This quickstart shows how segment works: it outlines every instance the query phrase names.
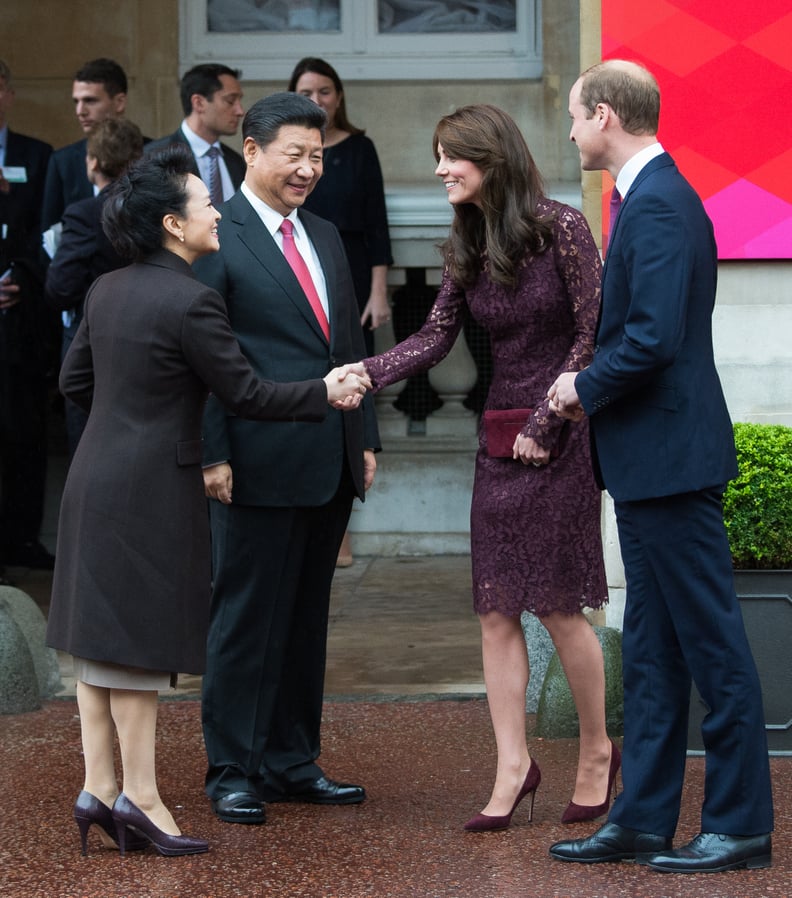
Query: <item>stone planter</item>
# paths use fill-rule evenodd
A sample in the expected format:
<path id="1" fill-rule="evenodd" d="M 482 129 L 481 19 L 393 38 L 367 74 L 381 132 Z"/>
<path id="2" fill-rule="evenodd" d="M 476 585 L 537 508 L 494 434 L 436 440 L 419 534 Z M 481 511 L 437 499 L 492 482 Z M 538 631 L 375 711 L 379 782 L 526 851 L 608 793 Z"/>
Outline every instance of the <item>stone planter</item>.
<path id="1" fill-rule="evenodd" d="M 792 570 L 747 570 L 735 572 L 735 583 L 748 637 L 757 666 L 762 686 L 768 745 L 771 754 L 792 754 L 792 666 L 790 659 L 792 632 Z M 688 749 L 693 752 L 703 752 L 700 727 L 707 709 L 694 686 L 689 721 Z"/>

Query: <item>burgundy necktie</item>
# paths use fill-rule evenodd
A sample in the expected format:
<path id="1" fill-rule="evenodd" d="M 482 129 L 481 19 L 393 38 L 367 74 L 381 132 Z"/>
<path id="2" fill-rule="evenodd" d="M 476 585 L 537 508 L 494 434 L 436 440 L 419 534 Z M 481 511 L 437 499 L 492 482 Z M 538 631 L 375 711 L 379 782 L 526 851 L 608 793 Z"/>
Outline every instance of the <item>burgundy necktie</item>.
<path id="1" fill-rule="evenodd" d="M 209 159 L 209 176 L 208 187 L 211 201 L 213 206 L 217 209 L 223 202 L 223 197 L 222 182 L 219 167 L 219 161 L 220 151 L 217 146 L 212 146 L 207 150 L 206 155 Z"/>
<path id="2" fill-rule="evenodd" d="M 293 224 L 290 220 L 285 218 L 280 227 L 283 237 L 283 249 L 284 255 L 297 278 L 315 314 L 324 335 L 328 342 L 330 334 L 328 319 L 317 292 L 309 270 L 294 241 Z"/>
<path id="3" fill-rule="evenodd" d="M 621 205 L 622 197 L 614 185 L 610 198 L 609 219 L 608 246 L 610 246 L 612 236 Z"/>

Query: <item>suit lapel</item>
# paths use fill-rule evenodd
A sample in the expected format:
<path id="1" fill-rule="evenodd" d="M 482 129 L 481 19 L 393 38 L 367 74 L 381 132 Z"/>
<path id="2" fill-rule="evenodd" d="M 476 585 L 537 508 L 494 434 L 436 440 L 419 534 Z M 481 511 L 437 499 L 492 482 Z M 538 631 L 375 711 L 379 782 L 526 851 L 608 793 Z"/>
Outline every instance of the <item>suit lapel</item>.
<path id="1" fill-rule="evenodd" d="M 5 157 L 6 165 L 11 166 L 16 166 L 21 164 L 25 164 L 25 160 L 22 159 L 19 153 L 19 146 L 16 140 L 16 135 L 9 129 L 7 132 L 7 143 Z"/>
<path id="2" fill-rule="evenodd" d="M 272 236 L 243 194 L 238 192 L 227 202 L 230 208 L 232 221 L 236 227 L 239 239 L 296 306 L 317 336 L 326 344 L 324 335 L 308 300 L 295 275 Z M 321 258 L 323 268 L 326 261 Z"/>
<path id="3" fill-rule="evenodd" d="M 626 208 L 634 194 L 639 191 L 642 184 L 651 174 L 663 168 L 674 165 L 673 160 L 668 153 L 664 152 L 650 161 L 637 175 L 622 202 L 605 258 L 603 270 L 603 279 L 608 265 L 608 260 L 611 255 L 611 250 L 617 246 L 620 227 Z"/>

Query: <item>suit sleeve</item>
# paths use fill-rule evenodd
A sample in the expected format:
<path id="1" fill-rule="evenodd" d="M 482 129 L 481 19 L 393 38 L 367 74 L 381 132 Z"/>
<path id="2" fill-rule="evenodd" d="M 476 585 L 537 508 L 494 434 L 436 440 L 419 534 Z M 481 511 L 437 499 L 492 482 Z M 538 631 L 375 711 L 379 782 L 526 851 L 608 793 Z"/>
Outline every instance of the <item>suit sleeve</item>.
<path id="1" fill-rule="evenodd" d="M 83 217 L 76 214 L 70 206 L 63 214 L 63 229 L 60 243 L 48 270 L 46 280 L 46 296 L 51 306 L 59 310 L 73 309 L 80 304 L 92 282 L 91 260 L 97 249 L 94 226 Z"/>
<path id="2" fill-rule="evenodd" d="M 684 340 L 688 298 L 693 266 L 693 242 L 686 233 L 686 220 L 660 193 L 637 194 L 622 210 L 619 231 L 618 252 L 607 263 L 604 287 L 604 303 L 625 302 L 622 333 L 613 338 L 601 327 L 600 342 L 592 364 L 576 378 L 575 385 L 585 411 L 590 415 L 639 388 L 673 363 Z M 613 315 L 613 309 L 607 309 L 607 315 Z M 603 325 L 606 312 L 603 308 Z"/>
<path id="3" fill-rule="evenodd" d="M 41 230 L 45 231 L 61 220 L 64 209 L 64 191 L 62 174 L 58 164 L 58 156 L 54 153 L 49 159 L 45 182 L 42 207 Z"/>

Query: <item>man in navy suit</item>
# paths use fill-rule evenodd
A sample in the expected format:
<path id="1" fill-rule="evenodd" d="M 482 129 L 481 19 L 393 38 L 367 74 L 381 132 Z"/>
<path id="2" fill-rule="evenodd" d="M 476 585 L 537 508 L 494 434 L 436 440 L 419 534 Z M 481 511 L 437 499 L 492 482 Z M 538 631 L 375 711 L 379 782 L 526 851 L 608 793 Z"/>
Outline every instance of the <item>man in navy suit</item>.
<path id="1" fill-rule="evenodd" d="M 124 115 L 127 97 L 127 80 L 124 70 L 112 59 L 100 58 L 88 62 L 75 73 L 72 91 L 75 113 L 81 128 L 86 136 L 97 123 L 111 117 L 120 117 Z M 94 188 L 88 179 L 86 169 L 86 137 L 58 150 L 52 154 L 47 171 L 41 215 L 42 231 L 59 222 L 66 207 L 72 203 L 94 195 Z"/>
<path id="2" fill-rule="evenodd" d="M 204 421 L 204 482 L 209 499 L 212 539 L 213 588 L 202 711 L 208 766 L 206 789 L 218 818 L 231 823 L 264 823 L 264 801 L 296 801 L 323 804 L 353 804 L 365 799 L 364 787 L 329 779 L 318 764 L 330 591 L 338 553 L 355 495 L 362 499 L 374 476 L 378 434 L 371 401 L 352 413 L 331 412 L 321 425 L 290 422 L 246 422 L 227 411 L 214 396 L 209 398 Z M 257 101 L 243 121 L 245 181 L 233 198 L 223 205 L 219 226 L 220 252 L 197 262 L 195 273 L 225 298 L 231 323 L 243 351 L 259 375 L 280 381 L 323 376 L 335 365 L 362 357 L 365 351 L 351 274 L 339 233 L 331 223 L 300 209 L 321 175 L 326 113 L 307 98 L 284 92 Z M 286 256 L 296 248 L 311 276 L 299 278 Z"/>
<path id="3" fill-rule="evenodd" d="M 186 72 L 181 81 L 180 96 L 185 118 L 180 127 L 172 134 L 146 144 L 146 153 L 155 152 L 173 143 L 182 143 L 190 149 L 194 160 L 193 173 L 212 188 L 212 150 L 217 150 L 218 203 L 231 198 L 245 178 L 246 165 L 241 155 L 220 141 L 221 136 L 232 136 L 236 134 L 244 114 L 241 102 L 243 93 L 239 78 L 241 73 L 223 64 L 199 64 Z"/>
<path id="4" fill-rule="evenodd" d="M 45 172 L 52 150 L 51 145 L 8 129 L 7 118 L 14 100 L 14 90 L 8 66 L 0 59 L 0 575 L 3 563 L 51 570 L 55 559 L 38 540 L 44 507 L 47 453 L 47 371 L 53 356 L 55 328 L 43 301 L 43 273 L 40 245 L 40 211 Z"/>
<path id="5" fill-rule="evenodd" d="M 614 500 L 627 589 L 623 634 L 624 719 L 623 789 L 605 825 L 589 838 L 555 843 L 549 853 L 558 860 L 592 863 L 632 859 L 663 872 L 698 873 L 771 865 L 772 798 L 760 686 L 735 593 L 721 500 L 724 486 L 737 472 L 732 427 L 714 362 L 711 321 L 716 291 L 717 255 L 712 226 L 701 201 L 656 139 L 661 95 L 654 77 L 635 63 L 611 59 L 584 72 L 570 91 L 571 139 L 577 144 L 584 170 L 606 169 L 614 179 L 622 204 L 613 223 L 603 275 L 602 307 L 594 359 L 585 371 L 561 375 L 548 392 L 553 409 L 568 418 L 590 415 L 596 474 Z M 701 726 L 706 755 L 706 779 L 700 833 L 688 844 L 672 850 L 682 796 L 691 678 L 710 710 Z"/>

